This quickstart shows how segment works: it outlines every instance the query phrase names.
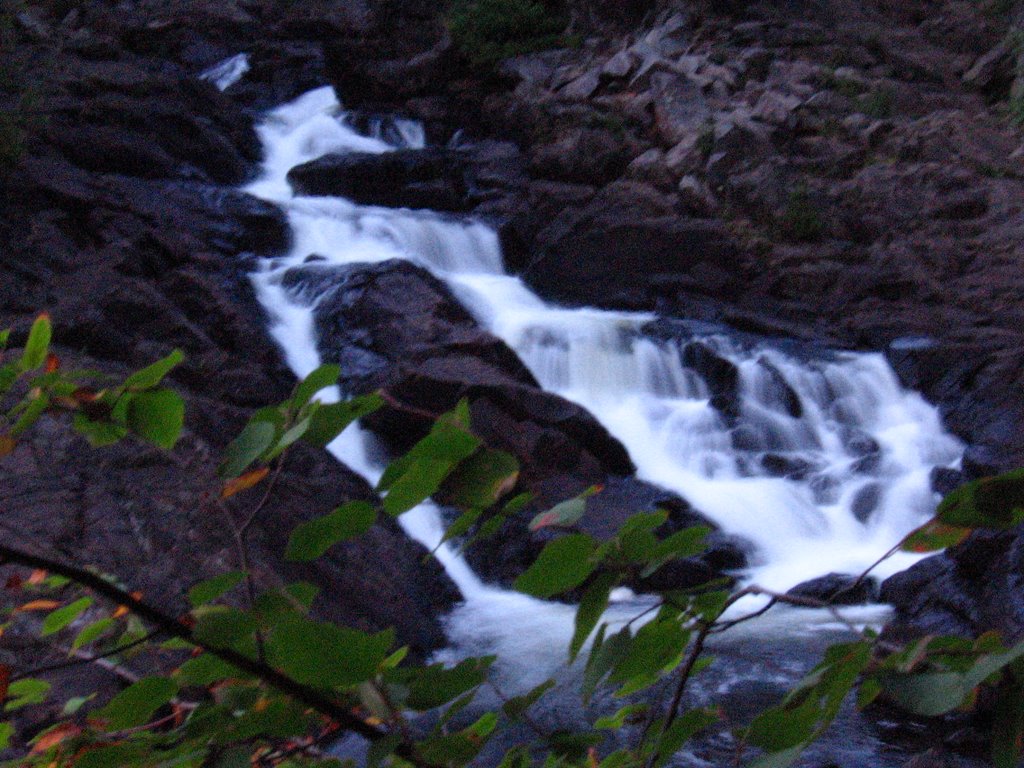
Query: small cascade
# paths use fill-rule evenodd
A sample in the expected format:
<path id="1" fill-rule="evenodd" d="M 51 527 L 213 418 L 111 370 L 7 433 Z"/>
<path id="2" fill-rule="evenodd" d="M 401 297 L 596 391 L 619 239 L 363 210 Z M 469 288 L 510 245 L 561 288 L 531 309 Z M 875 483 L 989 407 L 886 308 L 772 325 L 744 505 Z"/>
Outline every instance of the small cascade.
<path id="1" fill-rule="evenodd" d="M 340 198 L 294 197 L 285 176 L 292 167 L 332 152 L 386 152 L 400 146 L 423 146 L 422 130 L 390 120 L 361 126 L 370 136 L 355 132 L 329 88 L 322 87 L 271 113 L 259 130 L 265 151 L 264 173 L 247 190 L 285 209 L 294 234 L 291 253 L 266 262 L 252 279 L 272 319 L 271 330 L 298 376 L 318 364 L 309 296 L 294 295 L 281 284 L 285 271 L 312 258 L 330 264 L 353 264 L 403 258 L 427 268 L 445 282 L 481 324 L 511 345 L 545 388 L 584 405 L 627 447 L 641 478 L 677 492 L 725 529 L 748 540 L 754 549 L 749 579 L 779 591 L 828 572 L 859 573 L 932 512 L 936 501 L 929 479 L 934 467 L 956 465 L 962 446 L 943 430 L 936 411 L 914 393 L 903 390 L 882 355 L 828 352 L 807 360 L 766 342 L 740 339 L 721 332 L 668 330 L 651 314 L 563 308 L 546 304 L 518 279 L 504 273 L 496 233 L 479 223 L 426 212 L 358 206 Z M 456 554 L 442 547 L 438 554 L 467 597 L 467 611 L 491 615 L 503 601 L 529 599 L 484 586 Z M 380 470 L 367 458 L 360 434 L 355 431 L 330 447 L 338 457 L 374 480 Z M 409 533 L 433 548 L 441 535 L 436 511 L 428 504 L 402 520 Z M 881 575 L 906 567 L 910 560 L 897 558 L 886 563 Z"/>
<path id="2" fill-rule="evenodd" d="M 222 92 L 240 80 L 251 68 L 247 53 L 240 53 L 216 64 L 199 74 L 199 78 L 211 82 Z"/>

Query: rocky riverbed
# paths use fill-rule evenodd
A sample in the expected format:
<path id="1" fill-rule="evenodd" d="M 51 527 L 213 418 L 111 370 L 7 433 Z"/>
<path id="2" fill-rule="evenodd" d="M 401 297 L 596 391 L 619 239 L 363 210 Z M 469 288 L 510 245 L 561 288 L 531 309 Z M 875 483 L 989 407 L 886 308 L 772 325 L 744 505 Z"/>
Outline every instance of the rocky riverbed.
<path id="1" fill-rule="evenodd" d="M 48 550 L 117 574 L 161 606 L 182 607 L 181 585 L 238 564 L 222 515 L 242 516 L 247 498 L 221 509 L 208 498 L 216 457 L 252 409 L 287 396 L 293 381 L 268 335 L 244 274 L 256 259 L 286 247 L 288 228 L 276 208 L 233 190 L 256 175 L 260 152 L 254 126 L 263 110 L 328 81 L 366 122 L 385 112 L 422 120 L 434 150 L 314 163 L 293 173 L 309 189 L 370 196 L 366 202 L 471 213 L 499 228 L 508 265 L 545 297 L 568 303 L 648 310 L 837 347 L 886 351 L 903 381 L 939 405 L 949 426 L 968 443 L 966 476 L 1024 464 L 1024 287 L 1024 131 L 1005 114 L 1009 96 L 1024 89 L 1010 29 L 1024 23 L 1022 5 L 919 0 L 849 4 L 828 0 L 777 3 L 679 2 L 577 3 L 570 9 L 579 45 L 512 58 L 486 73 L 465 64 L 431 3 L 361 0 L 200 0 L 66 3 L 54 0 L 13 8 L 4 38 L 0 186 L 0 328 L 12 327 L 17 345 L 38 310 L 51 311 L 62 358 L 118 375 L 180 346 L 188 358 L 171 380 L 188 401 L 188 435 L 174 455 L 126 448 L 96 452 L 49 421 L 2 463 L 5 525 Z M 528 480 L 549 501 L 602 481 L 626 499 L 665 503 L 656 489 L 635 484 L 626 452 L 583 409 L 542 393 L 505 346 L 478 329 L 427 279 L 402 268 L 355 273 L 348 280 L 360 303 L 323 308 L 325 326 L 365 309 L 376 369 L 359 371 L 362 386 L 389 386 L 416 410 L 440 408 L 468 392 L 480 394 L 474 424 L 498 438 L 520 428 L 535 441 L 503 446 L 535 463 Z M 255 528 L 256 559 L 269 582 L 304 578 L 322 587 L 321 614 L 370 628 L 392 626 L 421 655 L 444 643 L 437 615 L 458 597 L 448 578 L 392 525 L 339 553 L 330 567 L 290 572 L 279 565 L 284 530 L 372 490 L 326 454 L 308 451 L 292 458 Z M 896 629 L 974 633 L 992 626 L 1021 635 L 1020 537 L 1012 533 L 981 536 L 890 581 L 881 594 L 898 605 Z M 223 93 L 198 75 L 243 50 L 252 69 Z M 400 281 L 410 305 L 390 307 L 377 291 L 385 281 Z M 380 432 L 401 437 L 394 407 L 379 417 Z M 366 559 L 391 565 L 387 573 L 366 574 Z M 377 189 L 358 182 L 384 173 L 390 184 Z M 575 461 L 546 463 L 538 446 Z M 712 567 L 735 564 L 742 555 L 729 550 Z M 420 369 L 395 365 L 413 353 Z M 680 522 L 693 512 L 676 499 Z"/>

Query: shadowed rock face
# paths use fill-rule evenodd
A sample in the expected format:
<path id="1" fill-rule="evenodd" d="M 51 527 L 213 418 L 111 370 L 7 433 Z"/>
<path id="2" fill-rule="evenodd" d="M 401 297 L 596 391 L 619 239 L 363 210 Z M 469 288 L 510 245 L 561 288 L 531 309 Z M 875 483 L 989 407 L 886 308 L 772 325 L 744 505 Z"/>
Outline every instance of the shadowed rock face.
<path id="1" fill-rule="evenodd" d="M 267 28 L 246 12 L 232 21 L 220 2 L 186 10 L 171 2 L 147 10 L 143 2 L 112 11 L 109 4 L 85 2 L 63 20 L 32 3 L 40 28 L 16 27 L 17 46 L 1 55 L 13 77 L 2 88 L 24 82 L 36 89 L 36 118 L 26 124 L 25 151 L 14 166 L 0 170 L 0 328 L 12 327 L 14 345 L 21 343 L 35 314 L 48 309 L 55 324 L 55 350 L 66 366 L 96 369 L 119 378 L 178 347 L 187 359 L 168 380 L 186 401 L 186 435 L 172 454 L 132 444 L 93 450 L 63 422 L 45 420 L 0 462 L 4 523 L 41 551 L 112 574 L 175 616 L 186 610 L 185 590 L 197 580 L 240 567 L 240 555 L 228 520 L 242 521 L 259 500 L 259 489 L 219 505 L 215 469 L 224 448 L 255 408 L 287 398 L 295 382 L 265 331 L 265 321 L 245 276 L 256 256 L 270 256 L 287 247 L 288 227 L 279 210 L 232 189 L 256 172 L 260 149 L 246 104 L 278 102 L 309 88 L 307 63 L 318 58 L 318 43 L 286 34 L 260 45 Z M 304 580 L 318 587 L 315 615 L 369 630 L 395 627 L 398 640 L 422 658 L 446 642 L 438 618 L 460 598 L 452 582 L 391 520 L 359 541 L 339 546 L 315 565 L 284 564 L 282 550 L 293 527 L 353 499 L 375 499 L 365 482 L 323 452 L 299 448 L 289 457 L 279 482 L 251 526 L 248 558 L 261 589 Z M 215 59 L 251 42 L 258 74 L 237 102 L 195 76 Z M 0 660 L 17 670 L 51 660 L 25 625 L 6 634 Z M 120 682 L 110 674 L 74 671 L 54 678 L 55 687 L 70 696 L 85 690 L 114 691 Z M 29 738 L 58 712 L 49 705 L 20 712 L 18 738 Z M 286 48 L 292 49 L 271 83 L 263 64 Z M 172 659 L 136 660 L 142 673 Z"/>
<path id="2" fill-rule="evenodd" d="M 633 512 L 664 507 L 670 514 L 664 534 L 692 525 L 714 526 L 679 497 L 628 476 L 634 470 L 624 448 L 584 409 L 554 394 L 543 392 L 513 352 L 500 340 L 481 329 L 438 280 L 410 262 L 398 260 L 369 265 L 331 267 L 313 264 L 288 271 L 284 285 L 307 299 L 320 296 L 315 313 L 321 356 L 343 366 L 343 387 L 354 393 L 383 388 L 388 404 L 365 421 L 394 450 L 404 450 L 430 426 L 424 414 L 441 414 L 465 397 L 469 399 L 473 430 L 489 445 L 512 453 L 521 465 L 519 489 L 531 492 L 535 500 L 521 513 L 508 520 L 497 535 L 469 549 L 469 561 L 485 579 L 508 584 L 531 563 L 551 534 L 547 531 L 529 532 L 528 524 L 533 515 L 596 484 L 604 489 L 587 502 L 587 513 L 577 528 L 601 539 L 610 538 Z M 692 586 L 746 563 L 742 545 L 715 532 L 706 556 L 670 564 L 648 579 L 631 582 L 639 589 L 660 585 Z"/>

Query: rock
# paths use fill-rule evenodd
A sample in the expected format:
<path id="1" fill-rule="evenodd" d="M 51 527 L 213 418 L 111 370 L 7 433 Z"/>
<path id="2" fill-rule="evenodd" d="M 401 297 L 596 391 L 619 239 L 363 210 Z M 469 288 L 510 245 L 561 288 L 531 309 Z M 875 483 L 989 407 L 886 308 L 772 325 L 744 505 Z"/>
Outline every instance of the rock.
<path id="1" fill-rule="evenodd" d="M 529 162 L 530 174 L 536 178 L 549 179 L 574 183 L 603 185 L 618 177 L 624 170 L 634 155 L 634 147 L 614 130 L 599 128 L 580 128 L 569 132 L 552 142 L 535 147 Z"/>
<path id="2" fill-rule="evenodd" d="M 857 576 L 847 574 L 832 573 L 801 583 L 786 592 L 787 596 L 833 605 L 857 605 L 870 603 L 878 599 L 879 591 L 877 580 L 872 577 L 859 580 Z"/>
<path id="3" fill-rule="evenodd" d="M 1008 86 L 1013 78 L 1013 63 L 1012 50 L 1009 44 L 1004 40 L 978 58 L 962 78 L 965 85 L 982 91 L 989 92 Z"/>
<path id="4" fill-rule="evenodd" d="M 680 198 L 680 205 L 689 213 L 698 217 L 712 217 L 718 209 L 719 203 L 717 199 L 706 184 L 693 175 L 688 175 L 679 180 L 677 187 Z"/>
<path id="5" fill-rule="evenodd" d="M 740 412 L 739 371 L 735 364 L 719 355 L 709 346 L 701 341 L 689 342 L 683 349 L 681 355 L 683 364 L 697 373 L 703 378 L 711 396 L 710 401 L 712 406 L 718 410 L 732 423 L 738 418 Z"/>
<path id="6" fill-rule="evenodd" d="M 459 153 L 444 149 L 400 149 L 392 152 L 329 154 L 291 169 L 286 177 L 297 194 L 342 196 L 361 204 L 455 211 L 464 209 L 466 192 L 462 158 Z"/>
<path id="7" fill-rule="evenodd" d="M 617 53 L 608 60 L 602 67 L 600 73 L 601 77 L 608 80 L 614 80 L 627 78 L 632 73 L 636 63 L 634 57 L 626 50 L 622 50 Z"/>
<path id="8" fill-rule="evenodd" d="M 514 518 L 505 522 L 495 536 L 479 541 L 467 550 L 467 556 L 475 571 L 502 585 L 508 585 L 535 560 L 543 546 L 553 538 L 564 533 L 583 532 L 602 542 L 612 538 L 630 516 L 638 512 L 666 511 L 669 519 L 655 531 L 660 538 L 695 525 L 711 527 L 705 552 L 698 556 L 672 561 L 645 578 L 636 574 L 627 580 L 627 586 L 638 592 L 695 587 L 722 575 L 723 571 L 745 568 L 747 544 L 725 534 L 677 495 L 634 478 L 613 476 L 607 479 L 600 491 L 586 500 L 586 510 L 580 521 L 566 530 L 558 531 L 543 528 L 529 532 L 527 525 L 534 515 L 550 506 L 550 500 L 540 499 Z M 581 590 L 577 590 L 568 597 L 578 599 Z"/>
<path id="9" fill-rule="evenodd" d="M 585 101 L 595 94 L 601 84 L 600 74 L 595 71 L 590 71 L 570 82 L 558 90 L 557 94 L 559 98 L 571 101 Z"/>
<path id="10" fill-rule="evenodd" d="M 667 168 L 674 174 L 678 176 L 690 175 L 697 170 L 702 169 L 713 146 L 713 128 L 706 126 L 698 132 L 691 133 L 670 149 L 666 154 L 665 160 Z"/>
<path id="11" fill-rule="evenodd" d="M 774 91 L 766 91 L 760 98 L 754 107 L 752 115 L 754 118 L 773 125 L 782 126 L 789 125 L 793 119 L 793 115 L 797 108 L 803 103 L 799 97 L 784 94 Z"/>
<path id="12" fill-rule="evenodd" d="M 664 189 L 672 187 L 673 176 L 666 166 L 665 153 L 660 149 L 652 148 L 633 159 L 627 167 L 625 175 L 631 179 L 652 184 L 656 187 Z"/>
<path id="13" fill-rule="evenodd" d="M 522 463 L 522 481 L 528 489 L 552 478 L 576 487 L 568 496 L 611 474 L 630 474 L 634 469 L 623 447 L 582 408 L 555 395 L 542 392 L 527 369 L 504 343 L 481 329 L 435 277 L 404 260 L 364 266 L 324 267 L 315 264 L 290 270 L 285 282 L 293 291 L 309 285 L 322 296 L 315 313 L 322 359 L 339 363 L 343 370 L 341 384 L 346 391 L 361 393 L 383 388 L 389 393 L 388 405 L 366 420 L 369 427 L 379 433 L 396 453 L 406 450 L 431 426 L 424 413 L 441 414 L 453 408 L 462 397 L 470 400 L 474 431 L 491 446 L 512 452 Z"/>
<path id="14" fill-rule="evenodd" d="M 665 146 L 674 146 L 688 137 L 699 133 L 703 125 L 712 115 L 706 100 L 700 89 L 687 78 L 660 71 L 651 77 L 651 90 L 654 97 L 654 109 L 656 129 Z"/>
<path id="15" fill-rule="evenodd" d="M 609 306 L 652 307 L 659 292 L 671 285 L 715 293 L 728 293 L 738 267 L 735 248 L 729 233 L 715 220 L 693 219 L 657 212 L 620 195 L 629 194 L 624 186 L 595 198 L 581 211 L 565 211 L 558 223 L 539 235 L 541 250 L 526 268 L 522 276 L 544 295 L 565 301 Z M 707 280 L 716 271 L 721 276 L 714 281 Z M 622 200 L 622 205 L 608 205 L 611 200 Z"/>

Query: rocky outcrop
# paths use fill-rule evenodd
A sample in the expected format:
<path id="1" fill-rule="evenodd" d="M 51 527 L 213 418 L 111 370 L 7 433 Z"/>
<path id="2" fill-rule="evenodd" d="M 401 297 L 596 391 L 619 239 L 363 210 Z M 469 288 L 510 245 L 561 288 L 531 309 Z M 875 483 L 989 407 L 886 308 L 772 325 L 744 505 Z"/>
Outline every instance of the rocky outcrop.
<path id="1" fill-rule="evenodd" d="M 664 508 L 670 515 L 663 534 L 698 524 L 716 528 L 678 496 L 629 477 L 634 469 L 623 447 L 583 408 L 541 389 L 515 355 L 502 341 L 482 330 L 435 277 L 405 260 L 341 267 L 313 264 L 288 270 L 283 283 L 298 296 L 314 302 L 321 357 L 341 364 L 345 389 L 357 393 L 383 388 L 387 405 L 364 421 L 395 451 L 403 450 L 427 430 L 433 417 L 451 409 L 462 397 L 469 400 L 473 431 L 489 445 L 512 453 L 522 466 L 518 491 L 529 491 L 535 498 L 524 510 L 505 521 L 497 534 L 468 549 L 469 562 L 486 579 L 508 584 L 529 565 L 553 534 L 549 531 L 528 531 L 528 522 L 538 513 L 597 484 L 604 489 L 587 500 L 587 512 L 576 528 L 606 540 L 636 511 Z M 638 590 L 669 585 L 690 587 L 745 564 L 744 546 L 715 530 L 705 556 L 671 563 L 649 579 L 631 582 Z"/>
<path id="2" fill-rule="evenodd" d="M 894 605 L 896 614 L 886 631 L 897 637 L 916 636 L 923 634 L 953 634 L 972 638 L 991 630 L 1001 633 L 1008 644 L 1024 638 L 1024 602 L 1021 598 L 1021 583 L 1024 578 L 1024 532 L 1020 528 L 1008 531 L 977 531 L 962 543 L 942 553 L 924 560 L 904 572 L 889 578 L 882 584 L 881 599 Z"/>
<path id="3" fill-rule="evenodd" d="M 633 29 L 605 25 L 579 49 L 546 51 L 505 60 L 494 77 L 482 78 L 463 68 L 450 50 L 429 96 L 392 91 L 388 105 L 426 120 L 440 141 L 448 140 L 453 114 L 470 137 L 513 142 L 510 156 L 525 173 L 518 184 L 496 188 L 473 209 L 500 225 L 508 263 L 543 294 L 568 302 L 658 310 L 755 329 L 808 336 L 840 346 L 880 349 L 909 337 L 930 337 L 938 350 L 967 350 L 977 379 L 962 368 L 905 380 L 938 402 L 955 430 L 1007 468 L 1023 461 L 1020 389 L 1004 377 L 1020 344 L 1020 298 L 1012 268 L 1024 239 L 1019 208 L 1024 134 L 1003 116 L 1014 62 L 1005 41 L 1018 9 L 990 16 L 959 3 L 941 2 L 911 11 L 898 4 L 854 5 L 828 1 L 792 7 L 757 3 L 636 3 Z M 442 37 L 422 32 L 421 50 L 433 50 Z M 348 81 L 334 78 L 343 94 Z"/>
<path id="4" fill-rule="evenodd" d="M 233 189 L 254 174 L 260 151 L 248 106 L 297 95 L 309 85 L 306 64 L 319 58 L 319 43 L 285 32 L 252 54 L 256 77 L 233 99 L 197 77 L 204 67 L 267 33 L 256 4 L 124 4 L 114 13 L 105 2 L 33 4 L 15 27 L 16 46 L 4 50 L 0 106 L 7 121 L 13 97 L 9 89 L 28 83 L 33 91 L 31 113 L 12 118 L 25 150 L 19 154 L 4 145 L 0 181 L 0 328 L 13 328 L 11 344 L 20 345 L 36 312 L 48 309 L 54 321 L 56 350 L 66 367 L 80 367 L 119 377 L 179 347 L 187 358 L 168 381 L 186 399 L 186 435 L 173 454 L 132 444 L 93 450 L 64 423 L 46 420 L 0 462 L 5 526 L 30 547 L 110 574 L 175 616 L 186 610 L 185 589 L 201 578 L 241 567 L 242 556 L 231 531 L 260 501 L 256 490 L 219 504 L 214 470 L 226 445 L 255 408 L 288 398 L 295 381 L 264 329 L 264 320 L 246 277 L 255 257 L 275 255 L 287 246 L 288 228 L 280 211 Z M 324 453 L 300 448 L 290 454 L 279 481 L 252 522 L 247 550 L 255 580 L 265 589 L 302 580 L 317 586 L 316 615 L 371 630 L 395 627 L 398 640 L 422 658 L 445 642 L 439 618 L 460 596 L 445 574 L 390 521 L 310 567 L 282 563 L 282 549 L 293 527 L 350 499 L 374 499 L 365 482 Z M 19 671 L 52 658 L 27 623 L 7 628 L 0 661 Z M 101 691 L 101 700 L 121 684 L 117 677 L 98 669 L 54 674 L 61 692 Z M 57 712 L 48 706 L 23 712 L 17 738 L 29 738 Z M 264 65 L 285 48 L 293 53 L 271 77 Z M 172 659 L 136 659 L 141 672 Z M 22 577 L 26 574 L 5 566 L 3 578 Z M 19 598 L 15 591 L 3 592 L 4 606 Z"/>

